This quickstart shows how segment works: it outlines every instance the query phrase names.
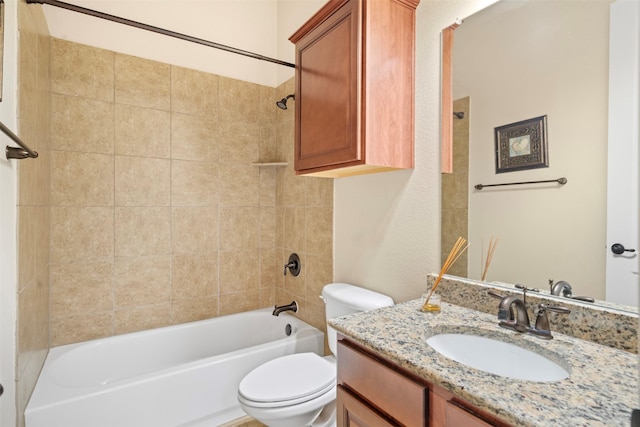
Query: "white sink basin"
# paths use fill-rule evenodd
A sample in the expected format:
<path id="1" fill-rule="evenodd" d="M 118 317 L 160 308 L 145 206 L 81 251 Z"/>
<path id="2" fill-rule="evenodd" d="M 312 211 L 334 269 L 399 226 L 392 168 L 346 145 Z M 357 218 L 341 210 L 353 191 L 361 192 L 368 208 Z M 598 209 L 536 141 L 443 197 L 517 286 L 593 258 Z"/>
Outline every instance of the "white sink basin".
<path id="1" fill-rule="evenodd" d="M 450 333 L 442 333 L 430 337 L 426 341 L 429 345 L 441 354 L 462 364 L 490 373 L 508 378 L 540 382 L 550 382 L 563 380 L 569 377 L 569 371 L 557 363 L 542 355 L 519 346 L 486 337 L 468 334 Z"/>

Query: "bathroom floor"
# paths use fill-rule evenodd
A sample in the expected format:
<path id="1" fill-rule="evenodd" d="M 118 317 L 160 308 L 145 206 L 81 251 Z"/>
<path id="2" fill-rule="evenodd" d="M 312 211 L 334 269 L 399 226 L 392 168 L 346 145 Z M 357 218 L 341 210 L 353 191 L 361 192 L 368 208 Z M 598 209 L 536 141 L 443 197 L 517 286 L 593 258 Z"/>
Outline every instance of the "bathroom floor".
<path id="1" fill-rule="evenodd" d="M 240 418 L 227 423 L 218 427 L 266 427 L 265 425 L 248 416 Z"/>

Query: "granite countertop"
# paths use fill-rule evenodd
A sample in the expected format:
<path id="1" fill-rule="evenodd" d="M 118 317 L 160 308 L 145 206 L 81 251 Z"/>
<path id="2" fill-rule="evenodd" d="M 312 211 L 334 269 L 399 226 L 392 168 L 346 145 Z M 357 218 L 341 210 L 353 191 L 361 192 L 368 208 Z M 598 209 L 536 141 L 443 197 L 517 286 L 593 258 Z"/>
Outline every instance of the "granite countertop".
<path id="1" fill-rule="evenodd" d="M 420 311 L 421 301 L 415 300 L 393 306 L 362 313 L 353 314 L 328 321 L 336 330 L 390 361 L 451 392 L 505 421 L 515 426 L 629 426 L 632 409 L 638 407 L 638 355 L 560 334 L 554 333 L 554 339 L 547 341 L 499 327 L 496 316 L 443 302 L 441 314 L 424 313 Z M 555 382 L 535 382 L 506 378 L 484 372 L 459 363 L 440 354 L 426 343 L 427 337 L 444 332 L 451 333 L 470 331 L 529 348 L 545 355 L 570 371 L 569 378 Z"/>

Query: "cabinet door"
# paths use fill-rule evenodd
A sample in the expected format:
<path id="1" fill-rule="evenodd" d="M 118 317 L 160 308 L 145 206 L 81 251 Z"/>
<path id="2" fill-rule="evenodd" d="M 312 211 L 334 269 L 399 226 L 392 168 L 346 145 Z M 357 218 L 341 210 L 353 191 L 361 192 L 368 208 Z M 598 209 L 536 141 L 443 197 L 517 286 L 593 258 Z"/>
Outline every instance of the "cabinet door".
<path id="1" fill-rule="evenodd" d="M 437 386 L 432 386 L 429 395 L 429 427 L 510 427 L 509 424 L 503 422 L 485 413 L 469 403 L 458 398 L 451 393 Z"/>
<path id="2" fill-rule="evenodd" d="M 324 21 L 296 43 L 296 62 L 298 66 L 296 74 L 296 98 L 295 171 L 326 169 L 336 165 L 356 164 L 363 158 L 359 142 L 360 129 L 358 125 L 359 89 L 358 84 L 360 39 L 359 2 L 355 0 L 349 0 Z"/>
<path id="3" fill-rule="evenodd" d="M 396 426 L 388 421 L 363 402 L 354 396 L 341 386 L 337 386 L 337 427 L 391 427 Z"/>

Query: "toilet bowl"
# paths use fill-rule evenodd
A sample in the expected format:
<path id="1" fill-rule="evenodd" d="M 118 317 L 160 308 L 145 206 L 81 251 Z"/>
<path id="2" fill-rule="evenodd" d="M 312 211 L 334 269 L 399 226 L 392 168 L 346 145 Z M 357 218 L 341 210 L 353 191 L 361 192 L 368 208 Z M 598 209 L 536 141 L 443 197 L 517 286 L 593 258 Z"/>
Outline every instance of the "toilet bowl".
<path id="1" fill-rule="evenodd" d="M 334 355 L 322 357 L 314 353 L 296 353 L 272 360 L 256 368 L 244 377 L 238 388 L 238 400 L 241 407 L 246 413 L 269 427 L 336 427 L 336 409 L 335 405 L 337 366 Z M 393 301 L 390 297 L 362 288 L 342 283 L 334 283 L 324 286 L 321 297 L 325 303 L 326 319 L 336 318 L 344 315 L 392 305 Z M 327 324 L 329 349 L 336 354 L 337 340 L 336 331 Z"/>
<path id="2" fill-rule="evenodd" d="M 314 353 L 297 353 L 272 360 L 251 371 L 241 382 L 238 389 L 238 399 L 242 408 L 247 414 L 271 427 L 289 427 L 316 426 L 329 427 L 335 425 L 335 405 L 327 406 L 334 402 L 336 397 L 336 364 L 333 356 L 321 357 Z"/>

